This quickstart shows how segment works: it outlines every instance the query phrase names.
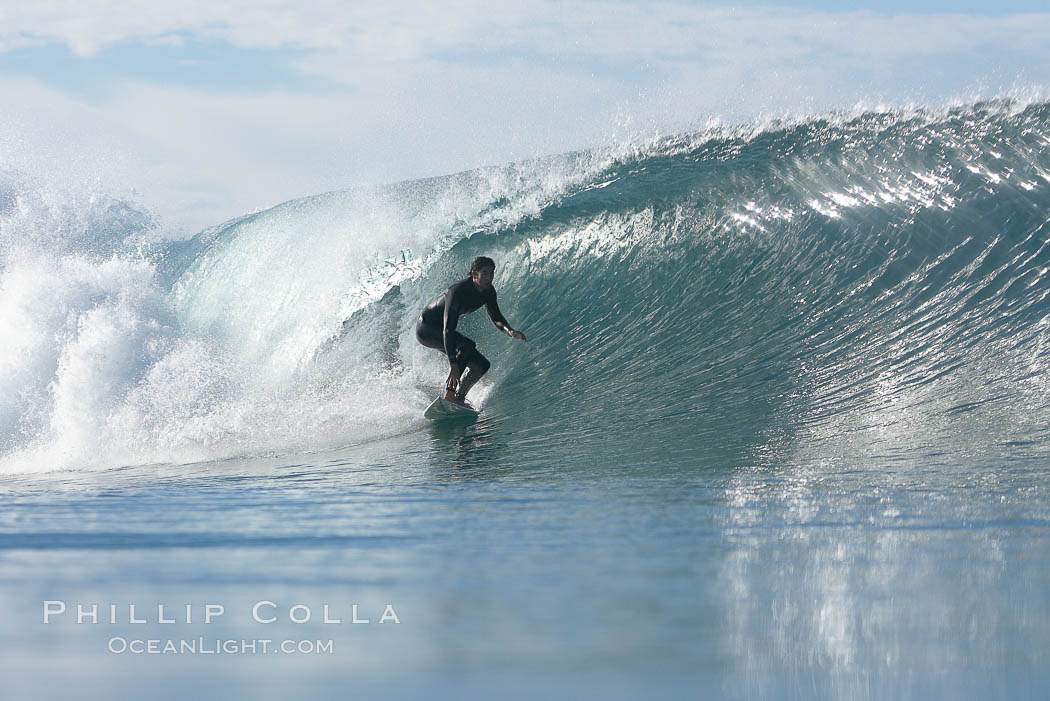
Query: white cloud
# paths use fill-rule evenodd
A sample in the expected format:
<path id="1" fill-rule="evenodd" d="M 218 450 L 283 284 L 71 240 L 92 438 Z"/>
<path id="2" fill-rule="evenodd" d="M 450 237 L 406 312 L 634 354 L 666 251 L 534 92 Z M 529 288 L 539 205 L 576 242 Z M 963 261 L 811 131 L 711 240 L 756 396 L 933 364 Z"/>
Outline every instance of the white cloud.
<path id="1" fill-rule="evenodd" d="M 123 81 L 116 75 L 105 94 L 87 101 L 14 77 L 0 81 L 8 106 L 2 124 L 32 124 L 39 133 L 60 133 L 47 148 L 80 153 L 121 153 L 127 180 L 172 218 L 194 228 L 296 196 L 354 184 L 416 177 L 577 148 L 621 135 L 625 125 L 642 131 L 676 129 L 717 116 L 730 118 L 841 107 L 862 99 L 893 100 L 919 93 L 936 98 L 980 81 L 1028 71 L 1028 79 L 1050 82 L 1050 14 L 990 18 L 961 15 L 890 15 L 868 11 L 828 12 L 782 8 L 721 8 L 682 3 L 630 3 L 617 1 L 498 3 L 464 0 L 442 3 L 352 4 L 330 0 L 306 3 L 271 0 L 124 2 L 77 1 L 21 3 L 0 10 L 0 51 L 39 42 L 61 42 L 83 57 L 115 42 L 176 45 L 194 36 L 252 49 L 305 48 L 292 67 L 342 86 L 326 94 L 285 91 L 218 93 L 210 90 Z M 947 73 L 943 64 L 988 55 L 1003 59 L 986 74 Z M 0 146 L 9 156 L 30 142 L 9 126 Z"/>
<path id="2" fill-rule="evenodd" d="M 64 0 L 48 3 L 22 3 L 6 10 L 0 33 L 0 49 L 32 37 L 65 43 L 80 55 L 89 55 L 107 44 L 185 33 L 227 41 L 244 48 L 293 47 L 323 51 L 337 51 L 374 61 L 412 61 L 447 51 L 532 52 L 546 56 L 580 55 L 607 60 L 638 59 L 690 59 L 739 49 L 742 44 L 775 45 L 790 55 L 830 46 L 847 54 L 881 57 L 969 50 L 982 44 L 1017 45 L 1046 50 L 1050 14 L 1029 14 L 994 18 L 951 14 L 885 14 L 866 10 L 831 12 L 775 7 L 726 8 L 674 2 L 630 3 L 619 0 L 595 0 L 567 3 L 553 1 L 493 3 L 482 0 L 455 0 L 448 2 L 343 3 L 338 1 L 230 0 L 220 3 L 203 0 L 112 2 L 101 0 Z"/>

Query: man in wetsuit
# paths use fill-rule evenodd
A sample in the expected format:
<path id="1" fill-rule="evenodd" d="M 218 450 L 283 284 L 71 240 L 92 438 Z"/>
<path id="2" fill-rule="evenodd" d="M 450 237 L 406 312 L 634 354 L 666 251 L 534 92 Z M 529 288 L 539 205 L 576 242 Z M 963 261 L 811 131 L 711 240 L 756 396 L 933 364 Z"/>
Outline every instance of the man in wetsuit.
<path id="1" fill-rule="evenodd" d="M 473 312 L 484 305 L 494 325 L 512 338 L 525 341 L 525 334 L 511 328 L 499 310 L 492 282 L 496 263 L 490 258 L 481 256 L 472 261 L 469 277 L 454 283 L 447 291 L 430 302 L 419 317 L 415 331 L 417 339 L 422 345 L 445 352 L 449 360 L 450 370 L 446 383 L 445 399 L 465 405 L 465 396 L 470 389 L 490 367 L 489 361 L 477 350 L 475 342 L 456 331 L 459 317 Z"/>

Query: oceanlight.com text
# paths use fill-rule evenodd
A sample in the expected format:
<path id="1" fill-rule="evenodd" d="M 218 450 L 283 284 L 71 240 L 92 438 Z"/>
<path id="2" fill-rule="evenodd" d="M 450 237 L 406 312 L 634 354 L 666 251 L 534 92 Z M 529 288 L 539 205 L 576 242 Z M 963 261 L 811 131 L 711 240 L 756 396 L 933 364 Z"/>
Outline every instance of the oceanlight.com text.
<path id="1" fill-rule="evenodd" d="M 271 639 L 220 639 L 203 637 L 183 639 L 129 639 L 118 636 L 109 639 L 107 648 L 110 653 L 121 655 L 164 654 L 235 655 L 242 654 L 282 654 L 289 655 L 334 654 L 334 640 L 287 640 L 275 641 Z"/>

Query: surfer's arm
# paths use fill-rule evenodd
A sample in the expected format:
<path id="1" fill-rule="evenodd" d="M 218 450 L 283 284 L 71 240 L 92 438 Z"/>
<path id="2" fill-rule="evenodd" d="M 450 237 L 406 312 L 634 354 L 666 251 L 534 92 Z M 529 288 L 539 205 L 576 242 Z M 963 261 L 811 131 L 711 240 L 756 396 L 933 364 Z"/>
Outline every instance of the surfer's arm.
<path id="1" fill-rule="evenodd" d="M 490 298 L 486 300 L 486 310 L 494 325 L 504 333 L 513 338 L 524 341 L 526 340 L 524 334 L 512 328 L 500 311 L 496 299 L 495 291 L 493 290 Z"/>
<path id="2" fill-rule="evenodd" d="M 453 291 L 451 287 L 446 296 L 443 321 L 443 342 L 446 355 L 448 357 L 453 377 L 457 379 L 462 369 L 457 366 L 454 360 L 456 356 L 456 350 L 454 344 L 454 332 L 458 326 L 459 311 L 458 307 L 455 303 Z"/>
<path id="3" fill-rule="evenodd" d="M 526 339 L 523 333 L 514 329 L 507 324 L 506 321 L 494 322 L 494 325 L 510 337 L 515 339 L 525 341 Z"/>

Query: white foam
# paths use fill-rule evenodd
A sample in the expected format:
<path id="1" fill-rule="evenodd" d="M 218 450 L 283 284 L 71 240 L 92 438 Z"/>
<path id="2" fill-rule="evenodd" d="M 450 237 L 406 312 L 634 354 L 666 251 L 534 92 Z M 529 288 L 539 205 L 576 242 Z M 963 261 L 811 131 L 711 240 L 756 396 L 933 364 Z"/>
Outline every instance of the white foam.
<path id="1" fill-rule="evenodd" d="M 482 228 L 493 231 L 539 213 L 549 201 L 608 161 L 608 156 L 570 157 L 401 185 L 320 196 L 292 202 L 234 223 L 168 293 L 153 262 L 133 246 L 137 229 L 150 226 L 149 216 L 114 200 L 23 188 L 15 193 L 4 217 L 0 277 L 0 321 L 8 340 L 0 349 L 0 436 L 0 473 L 106 468 L 132 464 L 191 462 L 262 453 L 320 450 L 397 433 L 421 424 L 422 409 L 431 398 L 421 387 L 436 387 L 444 373 L 438 355 L 417 347 L 410 330 L 424 294 L 418 281 L 427 266 L 456 242 Z M 382 311 L 387 317 L 355 326 L 351 337 L 341 338 L 343 321 L 400 283 L 407 305 Z M 380 353 L 393 328 L 402 346 L 393 359 Z"/>

